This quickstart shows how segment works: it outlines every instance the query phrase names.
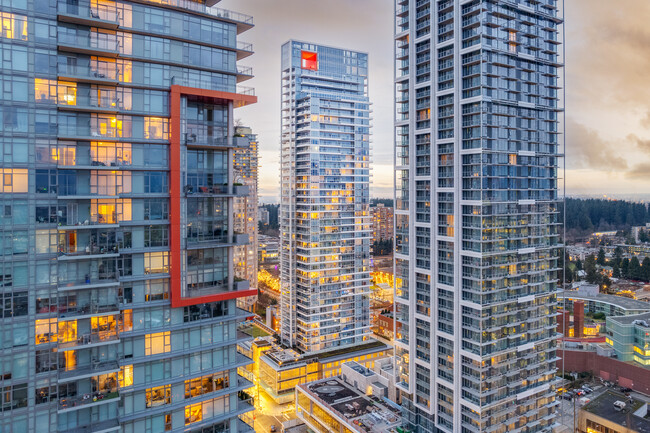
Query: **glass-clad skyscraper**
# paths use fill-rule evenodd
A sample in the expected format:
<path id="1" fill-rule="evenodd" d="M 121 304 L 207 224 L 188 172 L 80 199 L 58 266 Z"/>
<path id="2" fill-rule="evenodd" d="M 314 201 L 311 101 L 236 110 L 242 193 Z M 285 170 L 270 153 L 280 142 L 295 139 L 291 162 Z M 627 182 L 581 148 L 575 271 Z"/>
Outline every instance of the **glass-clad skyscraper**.
<path id="1" fill-rule="evenodd" d="M 369 333 L 370 250 L 371 224 L 369 213 L 369 140 L 370 118 L 368 91 L 368 54 L 298 41 L 290 41 L 282 46 L 282 78 L 281 204 L 280 209 L 281 249 L 280 255 L 281 277 L 281 336 L 284 343 L 307 354 L 366 341 Z"/>
<path id="2" fill-rule="evenodd" d="M 247 193 L 247 187 L 234 185 L 233 150 L 244 143 L 234 132 L 233 108 L 256 101 L 251 92 L 238 89 L 236 83 L 252 76 L 249 69 L 237 67 L 237 60 L 252 54 L 252 46 L 237 41 L 238 34 L 252 27 L 252 18 L 189 0 L 140 1 L 68 0 L 12 0 L 2 3 L 0 45 L 3 53 L 0 136 L 2 254 L 0 258 L 1 333 L 0 378 L 2 388 L 0 430 L 4 433 L 45 432 L 237 432 L 253 430 L 239 418 L 253 408 L 244 390 L 252 384 L 238 376 L 237 368 L 252 361 L 237 352 L 237 343 L 243 339 L 236 326 L 246 315 L 236 308 L 236 298 L 252 294 L 246 282 L 235 278 L 233 248 L 248 241 L 248 235 L 234 232 L 233 198 Z"/>
<path id="3" fill-rule="evenodd" d="M 561 78 L 562 11 L 558 0 L 395 0 L 395 165 L 396 375 L 406 418 L 413 429 L 419 432 L 551 432 L 556 412 L 556 300 L 560 249 L 557 183 L 558 161 L 563 154 L 563 141 L 559 127 L 562 113 Z"/>

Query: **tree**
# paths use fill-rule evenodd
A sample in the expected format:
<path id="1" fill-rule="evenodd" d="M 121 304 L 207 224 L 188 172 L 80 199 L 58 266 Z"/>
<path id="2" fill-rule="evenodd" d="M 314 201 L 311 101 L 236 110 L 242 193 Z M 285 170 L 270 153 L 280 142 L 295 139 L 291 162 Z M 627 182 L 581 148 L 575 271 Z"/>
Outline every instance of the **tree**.
<path id="1" fill-rule="evenodd" d="M 650 242 L 650 237 L 648 233 L 648 231 L 641 229 L 640 228 L 638 237 L 640 242 Z"/>
<path id="2" fill-rule="evenodd" d="M 622 259 L 621 264 L 621 276 L 624 278 L 630 278 L 629 267 L 629 259 L 625 258 L 626 259 Z"/>
<path id="3" fill-rule="evenodd" d="M 583 265 L 581 260 L 579 259 L 577 259 L 576 263 L 575 261 L 576 269 L 579 270 L 583 270 Z"/>
<path id="4" fill-rule="evenodd" d="M 597 284 L 599 281 L 597 269 L 596 264 L 596 257 L 592 254 L 587 257 L 585 261 L 584 268 L 586 275 L 586 281 L 592 284 Z"/>
<path id="5" fill-rule="evenodd" d="M 641 273 L 641 267 L 638 258 L 634 255 L 630 260 L 628 273 L 628 277 L 632 279 L 639 280 L 640 280 L 642 276 Z"/>
<path id="6" fill-rule="evenodd" d="M 650 257 L 645 257 L 641 265 L 642 266 L 641 271 L 642 280 L 646 282 L 650 282 Z"/>
<path id="7" fill-rule="evenodd" d="M 602 266 L 604 266 L 606 263 L 606 257 L 605 252 L 603 248 L 600 248 L 598 254 L 597 259 L 597 263 Z"/>
<path id="8" fill-rule="evenodd" d="M 621 278 L 621 272 L 619 267 L 617 263 L 614 263 L 613 266 L 613 272 L 612 276 L 615 278 Z"/>

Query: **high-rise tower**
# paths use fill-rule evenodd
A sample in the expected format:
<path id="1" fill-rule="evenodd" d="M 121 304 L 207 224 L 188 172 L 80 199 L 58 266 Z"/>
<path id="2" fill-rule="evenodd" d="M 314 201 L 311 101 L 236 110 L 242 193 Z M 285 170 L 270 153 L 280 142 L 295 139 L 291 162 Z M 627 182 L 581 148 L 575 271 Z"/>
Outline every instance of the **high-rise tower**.
<path id="1" fill-rule="evenodd" d="M 236 298 L 253 294 L 247 282 L 235 278 L 233 249 L 248 241 L 248 235 L 234 231 L 233 198 L 247 194 L 247 187 L 234 184 L 233 148 L 249 143 L 234 135 L 233 108 L 256 101 L 251 91 L 237 88 L 237 83 L 251 77 L 251 69 L 238 67 L 237 60 L 252 54 L 252 46 L 237 41 L 238 34 L 252 27 L 252 18 L 189 0 L 141 1 L 68 0 L 54 1 L 26 0 L 2 4 L 3 89 L 0 105 L 3 114 L 0 193 L 3 248 L 0 257 L 0 292 L 3 307 L 0 361 L 2 389 L 1 432 L 188 432 L 253 431 L 237 417 L 253 409 L 245 390 L 252 384 L 237 375 L 237 368 L 252 361 L 237 352 L 237 343 L 246 338 L 236 330 L 246 313 L 236 308 Z"/>
<path id="2" fill-rule="evenodd" d="M 562 14 L 557 0 L 396 0 L 395 46 L 396 62 L 395 198 L 396 368 L 406 418 L 417 432 L 458 432 L 551 431 L 555 416 L 556 304 L 560 245 L 558 216 L 557 171 L 563 140 L 558 126 L 562 111 L 561 80 Z"/>
<path id="3" fill-rule="evenodd" d="M 368 56 L 364 53 L 291 40 L 282 46 L 282 125 L 280 226 L 281 234 L 281 336 L 284 343 L 309 353 L 322 351 L 340 346 L 357 344 L 367 339 L 369 332 L 370 249 L 371 227 L 369 212 L 369 141 L 370 115 L 368 93 Z"/>

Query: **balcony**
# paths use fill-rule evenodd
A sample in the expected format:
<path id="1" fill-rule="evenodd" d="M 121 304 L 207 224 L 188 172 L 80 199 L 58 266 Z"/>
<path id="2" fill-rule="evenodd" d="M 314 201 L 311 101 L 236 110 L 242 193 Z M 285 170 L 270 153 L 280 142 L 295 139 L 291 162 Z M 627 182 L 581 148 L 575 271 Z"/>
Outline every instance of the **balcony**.
<path id="1" fill-rule="evenodd" d="M 119 26 L 119 13 L 115 6 L 111 7 L 107 5 L 95 3 L 91 6 L 90 2 L 83 1 L 76 4 L 65 2 L 58 2 L 58 20 L 63 22 L 110 29 L 117 29 Z"/>
<path id="2" fill-rule="evenodd" d="M 120 430 L 120 425 L 118 419 L 112 419 L 110 420 L 102 421 L 84 425 L 73 428 L 67 428 L 66 431 L 68 433 L 107 433 L 114 432 Z"/>
<path id="3" fill-rule="evenodd" d="M 68 397 L 63 397 L 59 399 L 58 413 L 67 412 L 84 408 L 93 405 L 103 404 L 112 400 L 119 399 L 119 394 L 116 387 L 114 391 L 106 392 L 99 392 L 89 393 Z"/>
<path id="4" fill-rule="evenodd" d="M 77 65 L 73 66 L 64 64 L 59 64 L 57 73 L 59 79 L 71 81 L 78 81 L 102 84 L 116 84 L 119 82 L 118 77 L 118 67 L 114 64 L 104 63 L 100 65 L 93 65 L 89 67 L 84 67 Z"/>
<path id="5" fill-rule="evenodd" d="M 227 281 L 220 284 L 216 282 L 212 285 L 202 287 L 186 288 L 184 298 L 197 298 L 216 295 L 246 291 L 250 289 L 250 282 L 247 280 L 235 280 L 232 286 L 232 290 L 229 290 Z"/>
<path id="6" fill-rule="evenodd" d="M 84 347 L 82 348 L 105 345 L 119 342 L 119 337 L 116 331 L 103 331 L 101 332 L 82 334 L 78 334 L 77 338 L 72 341 L 59 342 L 58 346 L 59 350 L 74 350 Z"/>
<path id="7" fill-rule="evenodd" d="M 119 257 L 119 252 L 117 244 L 95 245 L 91 244 L 84 247 L 79 247 L 68 245 L 59 245 L 59 260 L 69 260 L 95 258 L 112 257 Z"/>
<path id="8" fill-rule="evenodd" d="M 235 233 L 230 236 L 220 228 L 211 232 L 192 232 L 188 230 L 187 241 L 187 249 L 198 249 L 207 248 L 213 246 L 241 246 L 249 244 L 249 234 L 245 233 L 243 234 Z"/>
<path id="9" fill-rule="evenodd" d="M 253 72 L 251 67 L 243 66 L 237 66 L 237 83 L 248 80 L 252 78 L 253 78 Z"/>
<path id="10" fill-rule="evenodd" d="M 99 288 L 115 286 L 119 285 L 118 276 L 117 272 L 113 271 L 103 272 L 87 274 L 83 279 L 60 281 L 57 287 L 59 291 L 81 290 L 85 290 L 93 288 Z"/>
<path id="11" fill-rule="evenodd" d="M 184 142 L 186 146 L 194 148 L 217 149 L 238 148 L 248 148 L 250 141 L 247 137 L 241 136 L 232 136 L 232 141 L 230 144 L 227 137 L 201 134 L 200 130 L 192 129 L 188 128 L 188 132 L 184 134 Z"/>
<path id="12" fill-rule="evenodd" d="M 105 57 L 117 57 L 120 49 L 118 41 L 114 39 L 107 38 L 102 34 L 90 32 L 85 35 L 77 35 L 62 33 L 58 33 L 58 49 L 65 51 L 88 54 L 98 54 Z"/>
<path id="13" fill-rule="evenodd" d="M 66 370 L 59 370 L 59 376 L 58 374 L 59 383 L 90 377 L 113 372 L 118 372 L 120 369 L 119 365 L 117 361 L 106 361 L 102 362 L 96 361 L 89 365 L 76 366 L 74 369 Z"/>
<path id="14" fill-rule="evenodd" d="M 86 303 L 79 305 L 59 305 L 58 308 L 59 318 L 66 318 L 82 316 L 88 316 L 102 314 L 104 315 L 109 313 L 114 314 L 119 314 L 119 306 L 120 302 L 117 298 L 105 305 L 98 305 L 93 302 Z"/>

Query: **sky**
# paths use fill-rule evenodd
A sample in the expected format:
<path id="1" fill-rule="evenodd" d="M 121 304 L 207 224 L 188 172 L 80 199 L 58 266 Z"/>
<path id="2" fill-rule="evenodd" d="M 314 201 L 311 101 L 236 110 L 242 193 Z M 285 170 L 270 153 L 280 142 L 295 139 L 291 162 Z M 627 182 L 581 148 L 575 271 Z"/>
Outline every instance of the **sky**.
<path id="1" fill-rule="evenodd" d="M 566 0 L 566 178 L 567 195 L 603 195 L 626 197 L 635 194 L 650 194 L 650 27 L 646 24 L 650 13 L 650 0 L 615 1 L 609 0 Z M 235 117 L 258 134 L 260 154 L 259 203 L 279 202 L 280 114 L 280 46 L 288 40 L 293 39 L 369 52 L 369 94 L 373 107 L 372 137 L 373 141 L 371 197 L 393 197 L 393 0 L 223 0 L 216 6 L 252 15 L 256 27 L 239 35 L 240 40 L 253 43 L 255 54 L 241 61 L 241 65 L 252 66 L 255 77 L 241 85 L 255 87 L 259 103 L 236 110 Z"/>

